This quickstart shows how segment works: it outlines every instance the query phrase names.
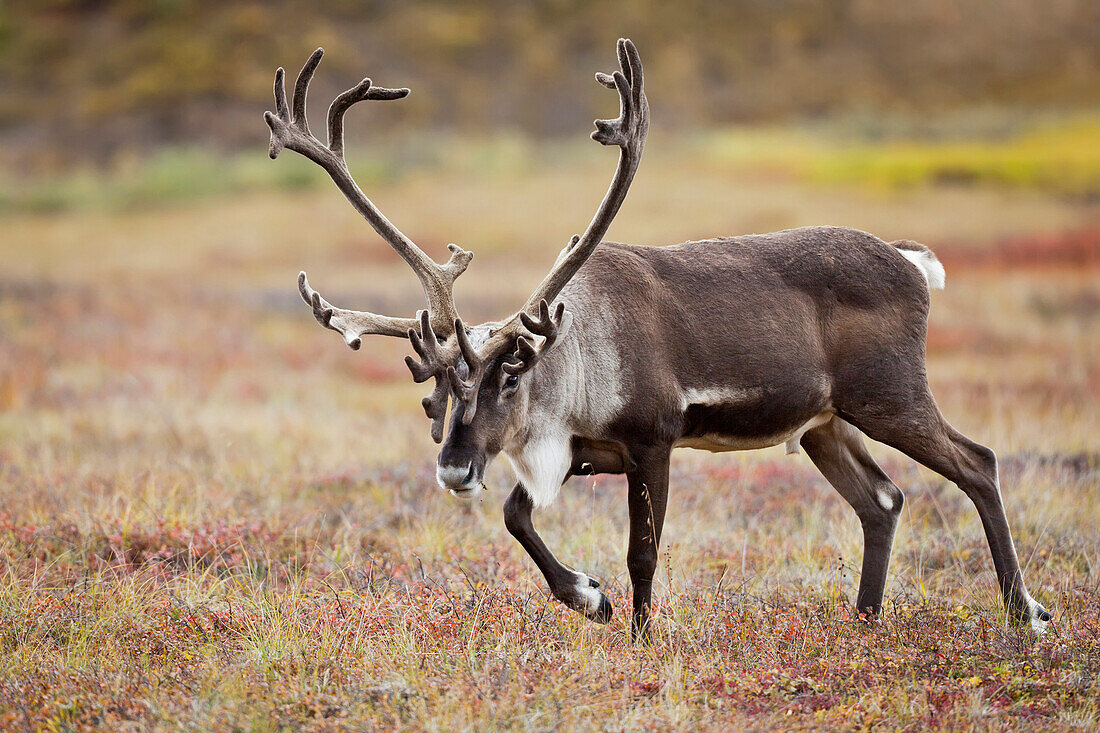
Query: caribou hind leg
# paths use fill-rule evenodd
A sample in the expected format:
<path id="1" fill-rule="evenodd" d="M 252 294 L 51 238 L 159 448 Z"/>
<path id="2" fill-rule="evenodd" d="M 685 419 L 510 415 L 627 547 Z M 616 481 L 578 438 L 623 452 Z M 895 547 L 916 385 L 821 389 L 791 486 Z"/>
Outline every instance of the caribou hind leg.
<path id="1" fill-rule="evenodd" d="M 565 605 L 598 623 L 605 624 L 610 621 L 613 611 L 612 605 L 606 595 L 598 589 L 598 582 L 584 574 L 574 570 L 561 563 L 547 547 L 535 529 L 532 520 L 533 502 L 522 484 L 516 484 L 504 505 L 504 516 L 507 529 L 518 540 L 534 561 L 546 579 L 553 595 Z"/>
<path id="2" fill-rule="evenodd" d="M 953 428 L 941 414 L 926 384 L 923 389 L 914 390 L 915 398 L 906 404 L 879 404 L 866 415 L 845 415 L 849 420 L 872 439 L 888 444 L 953 482 L 972 500 L 980 516 L 990 549 L 1007 613 L 1012 620 L 1028 622 L 1037 633 L 1042 631 L 1051 617 L 1050 613 L 1029 595 L 1025 585 L 1001 496 L 996 456 L 992 450 L 969 439 Z"/>
<path id="3" fill-rule="evenodd" d="M 838 417 L 828 423 L 809 431 L 801 437 L 801 445 L 815 465 L 839 493 L 854 509 L 860 520 L 864 536 L 864 552 L 856 607 L 859 612 L 877 615 L 881 609 L 894 534 L 904 500 L 903 494 L 871 457 L 858 430 Z"/>

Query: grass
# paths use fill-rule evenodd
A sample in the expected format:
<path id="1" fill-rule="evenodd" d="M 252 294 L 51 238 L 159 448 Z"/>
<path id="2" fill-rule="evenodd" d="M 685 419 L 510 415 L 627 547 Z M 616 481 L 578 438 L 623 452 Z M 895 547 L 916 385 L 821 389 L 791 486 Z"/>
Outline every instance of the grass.
<path id="1" fill-rule="evenodd" d="M 1093 252 L 1098 245 L 1091 204 L 1029 189 L 930 186 L 914 192 L 842 190 L 727 170 L 706 160 L 674 161 L 650 155 L 612 236 L 648 243 L 829 220 L 928 242 L 949 263 L 947 291 L 933 295 L 928 374 L 944 411 L 962 431 L 999 451 L 1005 500 L 1031 589 L 1056 615 L 1050 632 L 1039 640 L 1006 625 L 977 513 L 956 488 L 879 445 L 873 451 L 907 495 L 881 621 L 868 626 L 851 617 L 861 552 L 859 523 L 804 456 L 784 456 L 782 449 L 717 456 L 676 452 L 652 649 L 629 643 L 624 487 L 621 479 L 574 480 L 536 521 L 556 554 L 602 581 L 617 609 L 610 627 L 593 626 L 551 599 L 533 564 L 504 530 L 499 510 L 511 478 L 498 461 L 484 501 L 460 504 L 433 486 L 434 447 L 397 339 L 376 339 L 354 354 L 314 324 L 292 287 L 299 266 L 337 304 L 410 313 L 420 302 L 414 280 L 333 191 L 269 189 L 137 209 L 101 205 L 5 215 L 0 305 L 0 725 L 5 729 L 659 729 L 1094 729 L 1100 719 L 1100 529 L 1097 388 L 1100 383 L 1100 293 L 1094 256 L 1039 266 L 1034 257 L 995 257 L 1001 237 L 1012 234 L 1012 252 Z M 610 173 L 610 156 L 595 151 L 536 173 L 511 162 L 491 172 L 428 163 L 367 189 L 400 226 L 437 256 L 451 237 L 479 255 L 459 284 L 460 307 L 473 318 L 500 315 L 520 301 L 570 233 L 586 221 Z M 273 176 L 291 161 L 267 162 Z"/>

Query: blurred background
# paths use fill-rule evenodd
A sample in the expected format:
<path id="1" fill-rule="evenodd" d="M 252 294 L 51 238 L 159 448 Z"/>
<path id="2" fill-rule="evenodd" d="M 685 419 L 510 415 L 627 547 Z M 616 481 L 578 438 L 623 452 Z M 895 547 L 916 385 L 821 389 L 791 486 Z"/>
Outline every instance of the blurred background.
<path id="1" fill-rule="evenodd" d="M 299 267 L 338 305 L 411 314 L 422 298 L 410 272 L 346 205 L 321 170 L 290 152 L 270 162 L 261 112 L 270 107 L 272 71 L 281 64 L 293 75 L 318 44 L 328 50 L 312 88 L 313 128 L 322 128 L 327 101 L 366 74 L 383 86 L 410 86 L 414 92 L 402 102 L 359 105 L 348 116 L 349 163 L 361 186 L 404 231 L 437 259 L 451 240 L 477 252 L 477 263 L 458 284 L 459 304 L 470 319 L 500 317 L 521 301 L 570 234 L 583 228 L 610 178 L 615 154 L 588 141 L 591 118 L 615 115 L 615 97 L 592 81 L 593 71 L 614 69 L 614 39 L 630 35 L 642 51 L 653 121 L 645 162 L 610 237 L 649 245 L 814 224 L 852 225 L 889 239 L 913 237 L 933 247 L 947 265 L 950 285 L 934 309 L 932 344 L 988 348 L 1039 336 L 1052 319 L 1066 319 L 1092 334 L 1100 298 L 1091 276 L 1100 262 L 1100 8 L 1090 0 L 929 2 L 882 0 L 687 2 L 206 2 L 198 0 L 11 0 L 0 4 L 0 206 L 4 337 L 0 349 L 0 408 L 28 407 L 120 381 L 118 363 L 97 374 L 85 356 L 145 367 L 151 343 L 175 349 L 190 328 L 189 359 L 221 363 L 227 351 L 275 348 L 316 353 L 321 365 L 403 384 L 402 344 L 383 339 L 354 357 L 312 323 L 293 292 Z M 1033 330 L 1002 320 L 977 328 L 967 296 L 985 308 L 1018 307 L 1037 320 Z M 1069 345 L 1081 385 L 1095 386 L 1094 340 Z M 223 380 L 227 373 L 196 368 L 176 378 Z M 289 360 L 261 360 L 246 383 Z M 982 276 L 980 294 L 959 283 Z"/>
<path id="2" fill-rule="evenodd" d="M 432 700 L 447 695 L 459 709 L 482 698 L 455 680 L 498 680 L 481 669 L 434 672 L 438 659 L 470 659 L 464 625 L 430 666 L 383 648 L 408 626 L 409 593 L 448 587 L 465 599 L 467 582 L 543 602 L 543 581 L 500 524 L 499 506 L 512 479 L 498 460 L 481 504 L 460 505 L 433 487 L 434 444 L 404 363 L 405 340 L 373 337 L 356 353 L 316 324 L 295 290 L 299 269 L 336 306 L 409 316 L 424 303 L 415 277 L 313 164 L 288 151 L 271 162 L 265 123 L 276 66 L 293 76 L 316 46 L 327 49 L 310 91 L 313 129 L 322 132 L 328 101 L 367 75 L 381 86 L 412 88 L 405 101 L 356 105 L 345 120 L 350 171 L 382 211 L 438 261 L 453 241 L 477 254 L 455 291 L 467 321 L 505 317 L 527 297 L 570 236 L 586 226 L 614 171 L 616 152 L 589 141 L 592 120 L 616 115 L 617 99 L 591 77 L 615 68 L 615 39 L 632 37 L 643 56 L 652 123 L 644 161 L 608 238 L 652 245 L 816 224 L 844 225 L 931 245 L 947 268 L 947 290 L 933 293 L 927 360 L 931 387 L 951 423 L 1001 456 L 1006 502 L 1032 593 L 1067 620 L 1054 638 L 1093 640 L 1050 659 L 1095 660 L 1096 576 L 1100 362 L 1100 6 L 1095 0 L 732 0 L 725 2 L 238 2 L 227 0 L 0 0 L 0 620 L 1 676 L 0 709 L 73 718 L 72 695 L 102 693 L 86 669 L 117 670 L 114 711 L 140 699 L 201 729 L 299 697 L 321 674 L 302 684 L 280 659 L 326 659 L 346 648 L 306 623 L 295 637 L 282 624 L 331 598 L 393 610 L 393 629 L 353 641 L 321 686 L 355 710 L 361 681 L 397 675 Z M 855 591 L 862 542 L 856 518 L 805 459 L 776 448 L 732 455 L 677 451 L 659 592 L 677 636 L 729 626 L 732 610 L 823 602 L 842 609 Z M 962 493 L 881 445 L 872 449 L 908 495 L 888 591 L 890 603 L 995 619 L 1001 607 L 979 520 Z M 626 643 L 623 484 L 617 477 L 572 483 L 539 522 L 556 553 L 603 581 L 621 612 L 601 644 Z M 211 636 L 199 656 L 185 633 L 176 652 L 145 651 L 128 629 L 226 609 L 260 609 L 252 630 Z M 779 655 L 762 666 L 726 638 L 708 636 L 683 662 L 736 669 L 733 679 L 793 663 Z M 197 688 L 166 682 L 179 672 L 213 689 L 238 679 L 247 705 L 193 704 Z M 546 634 L 524 602 L 516 615 L 485 611 L 521 636 L 507 648 L 538 648 Z M 548 719 L 586 714 L 587 684 L 565 683 Z M 909 720 L 911 698 L 888 688 L 870 704 Z M 602 633 L 555 605 L 565 637 Z M 626 671 L 599 675 L 593 686 L 635 675 L 631 653 L 614 652 Z M 472 714 L 465 724 L 441 716 L 439 729 L 498 727 Z M 539 703 L 516 685 L 515 720 Z M 1069 708 L 1096 698 L 1071 686 L 1060 697 Z M 253 677 L 284 687 L 270 702 Z M 577 670 L 550 653 L 545 670 Z M 592 645 L 579 636 L 578 655 L 589 665 Z M 970 631 L 918 635 L 973 640 Z M 750 624 L 744 638 L 771 640 Z"/>
<path id="3" fill-rule="evenodd" d="M 328 100 L 367 74 L 381 85 L 413 89 L 406 101 L 357 105 L 347 117 L 348 163 L 361 186 L 406 233 L 439 260 L 451 240 L 478 254 L 455 293 L 468 321 L 502 317 L 523 300 L 572 233 L 583 229 L 610 179 L 616 153 L 588 140 L 592 118 L 614 116 L 617 99 L 591 79 L 594 71 L 615 69 L 614 41 L 632 36 L 643 56 L 653 121 L 644 163 L 610 238 L 654 245 L 812 224 L 851 225 L 890 239 L 913 238 L 932 246 L 947 266 L 948 290 L 935 295 L 929 341 L 932 385 L 958 416 L 1023 449 L 1042 442 L 1079 450 L 1091 444 L 1099 360 L 1100 176 L 1100 10 L 1095 2 L 839 0 L 827 2 L 361 2 L 45 1 L 0 3 L 0 404 L 9 430 L 24 434 L 37 419 L 68 432 L 75 414 L 116 410 L 145 425 L 187 423 L 186 411 L 206 405 L 229 427 L 276 404 L 377 435 L 376 420 L 400 421 L 423 461 L 433 454 L 413 386 L 400 360 L 408 344 L 378 336 L 356 355 L 315 325 L 294 291 L 299 268 L 336 305 L 401 315 L 414 313 L 423 298 L 411 272 L 353 212 L 320 169 L 291 152 L 269 161 L 262 112 L 270 107 L 273 71 L 282 64 L 292 77 L 315 46 L 328 50 L 311 89 L 313 129 L 322 129 Z M 990 411 L 1021 412 L 1021 405 L 1045 412 L 1052 422 L 1020 436 L 987 420 Z M 404 441 L 372 456 L 406 455 Z"/>
<path id="4" fill-rule="evenodd" d="M 315 177 L 268 171 L 251 176 L 233 156 L 249 159 L 266 136 L 256 114 L 270 104 L 270 78 L 276 65 L 295 70 L 315 46 L 327 48 L 324 70 L 313 86 L 318 121 L 330 96 L 369 73 L 382 85 L 412 87 L 408 101 L 356 113 L 356 140 L 370 151 L 366 175 L 439 165 L 453 139 L 493 141 L 500 147 L 582 138 L 587 119 L 606 113 L 610 100 L 590 78 L 613 60 L 613 39 L 627 34 L 644 50 L 656 132 L 663 136 L 708 136 L 709 152 L 728 161 L 760 150 L 736 150 L 736 130 L 800 130 L 819 142 L 814 156 L 775 140 L 772 162 L 782 173 L 895 183 L 988 182 L 1040 187 L 1082 197 L 1096 194 L 1092 115 L 1100 99 L 1100 11 L 1089 1 L 945 0 L 916 4 L 895 0 L 740 0 L 732 2 L 330 2 L 207 2 L 200 0 L 9 0 L 0 5 L 0 126 L 4 165 L 11 166 L 3 207 L 61 208 L 102 202 L 73 183 L 53 195 L 27 191 L 28 177 L 87 171 L 149 177 L 146 201 L 221 193 L 231 186 L 308 184 Z M 835 157 L 839 147 L 921 141 L 928 149 L 877 161 Z M 164 179 L 191 166 L 195 180 L 172 191 Z M 941 150 L 947 143 L 970 143 L 972 149 Z M 217 168 L 221 183 L 198 184 Z M 395 140 L 405 140 L 411 149 L 393 153 Z"/>
<path id="5" fill-rule="evenodd" d="M 169 423 L 186 407 L 218 405 L 227 422 L 280 400 L 321 416 L 353 406 L 347 420 L 393 419 L 396 404 L 425 460 L 431 449 L 400 357 L 407 344 L 377 337 L 358 355 L 315 326 L 294 290 L 300 267 L 335 304 L 402 315 L 416 310 L 422 298 L 413 275 L 344 202 L 320 169 L 291 152 L 269 161 L 262 112 L 271 106 L 272 71 L 281 64 L 293 75 L 316 45 L 328 50 L 311 89 L 315 130 L 331 97 L 369 74 L 379 85 L 412 87 L 406 101 L 358 105 L 347 117 L 348 161 L 361 186 L 406 233 L 439 260 L 452 240 L 478 254 L 456 293 L 469 321 L 501 317 L 521 302 L 571 234 L 583 228 L 608 183 L 616 154 L 589 141 L 592 118 L 614 116 L 615 96 L 592 81 L 593 71 L 615 68 L 614 39 L 632 36 L 642 53 L 653 122 L 645 162 L 610 237 L 649 245 L 821 223 L 861 227 L 886 239 L 913 238 L 932 246 L 947 266 L 949 288 L 935 297 L 929 343 L 934 387 L 965 416 L 999 410 L 1030 402 L 1067 428 L 1002 439 L 1086 445 L 1097 391 L 1100 236 L 1100 14 L 1096 2 L 841 0 L 826 2 L 332 2 L 18 0 L 0 3 L 0 405 L 12 430 L 86 410 L 156 408 Z"/>

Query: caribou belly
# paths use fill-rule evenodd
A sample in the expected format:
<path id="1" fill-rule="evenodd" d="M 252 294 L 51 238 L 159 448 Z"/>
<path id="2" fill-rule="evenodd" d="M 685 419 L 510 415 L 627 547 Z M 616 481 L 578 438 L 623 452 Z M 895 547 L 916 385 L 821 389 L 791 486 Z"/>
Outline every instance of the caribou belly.
<path id="1" fill-rule="evenodd" d="M 794 430 L 766 437 L 758 436 L 747 437 L 718 433 L 705 433 L 701 435 L 680 438 L 673 446 L 718 452 L 761 449 L 786 443 L 788 453 L 798 452 L 798 443 L 803 434 L 812 429 L 828 423 L 834 416 L 834 412 L 821 412 Z"/>
<path id="2" fill-rule="evenodd" d="M 684 433 L 673 446 L 718 452 L 759 449 L 786 443 L 788 452 L 797 452 L 799 440 L 804 433 L 831 420 L 835 413 L 824 390 L 815 399 L 795 398 L 789 392 L 769 393 L 764 390 L 736 390 L 736 394 L 687 391 L 684 401 Z"/>

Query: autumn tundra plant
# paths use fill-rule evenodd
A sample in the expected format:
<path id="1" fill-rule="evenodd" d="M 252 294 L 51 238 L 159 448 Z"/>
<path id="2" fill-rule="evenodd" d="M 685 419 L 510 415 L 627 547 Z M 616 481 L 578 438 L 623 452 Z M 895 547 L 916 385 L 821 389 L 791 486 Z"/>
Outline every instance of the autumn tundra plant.
<path id="1" fill-rule="evenodd" d="M 412 319 L 337 308 L 319 295 L 301 272 L 298 288 L 320 324 L 339 333 L 353 350 L 369 333 L 408 338 L 418 358 L 405 357 L 416 383 L 435 379 L 433 392 L 423 400 L 434 440 L 443 444 L 437 460 L 437 483 L 458 497 L 480 493 L 486 464 L 500 452 L 509 458 L 518 480 L 504 506 L 505 524 L 542 571 L 555 598 L 594 621 L 608 623 L 613 608 L 597 581 L 557 560 L 534 529 L 532 510 L 550 505 L 569 476 L 584 474 L 626 473 L 630 525 L 627 564 L 633 588 L 632 633 L 648 639 L 652 587 L 667 500 L 670 452 L 677 446 L 726 452 L 785 444 L 789 453 L 802 449 L 856 512 L 863 526 L 864 554 L 856 605 L 860 612 L 879 614 L 903 494 L 868 454 L 862 435 L 886 443 L 956 483 L 972 499 L 982 520 L 1008 615 L 1041 631 L 1051 616 L 1026 590 L 1001 498 L 995 454 L 952 428 L 939 411 L 926 380 L 925 343 L 931 290 L 944 287 L 944 269 L 930 249 L 912 241 L 887 242 L 850 228 L 815 227 L 654 247 L 601 241 L 628 192 L 641 158 L 650 119 L 639 54 L 630 40 L 618 40 L 619 70 L 595 78 L 620 96 L 619 117 L 596 121 L 595 141 L 620 148 L 618 164 L 609 189 L 583 234 L 571 238 L 549 272 L 520 309 L 502 321 L 466 326 L 453 303 L 453 284 L 469 265 L 473 254 L 453 244 L 448 262 L 437 264 L 392 224 L 356 185 L 344 160 L 343 119 L 350 106 L 365 100 L 397 100 L 410 90 L 380 88 L 367 79 L 335 98 L 328 111 L 328 144 L 312 135 L 306 117 L 306 91 L 324 51 L 314 51 L 298 77 L 288 106 L 281 67 L 275 74 L 276 111 L 264 113 L 271 130 L 271 158 L 287 147 L 322 166 L 353 206 L 417 273 L 428 305 Z"/>

